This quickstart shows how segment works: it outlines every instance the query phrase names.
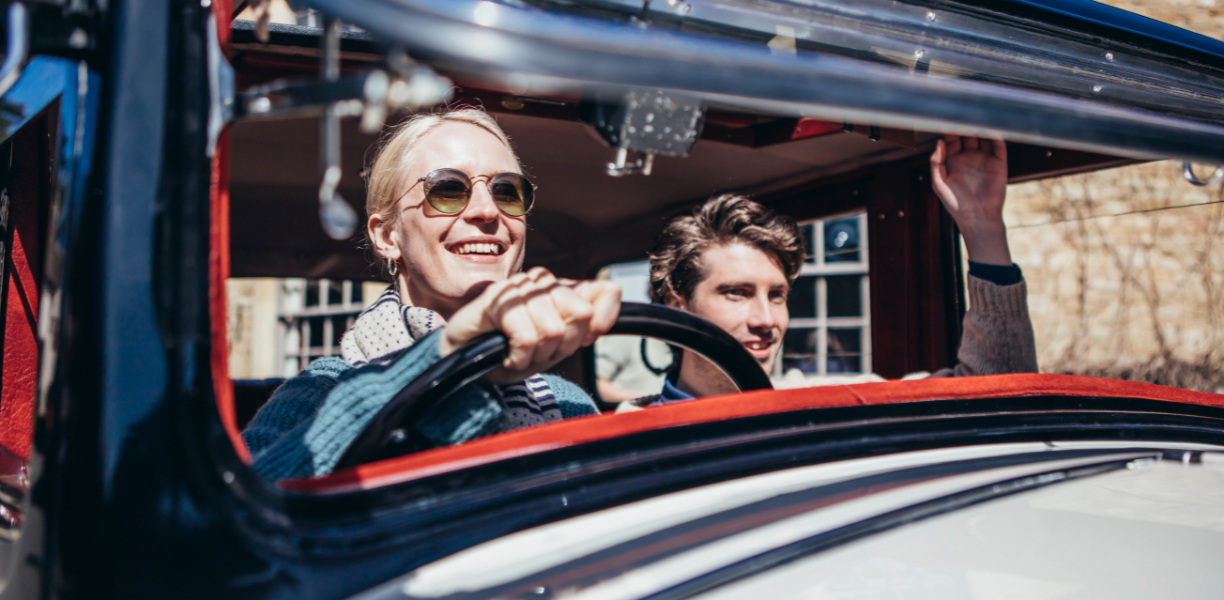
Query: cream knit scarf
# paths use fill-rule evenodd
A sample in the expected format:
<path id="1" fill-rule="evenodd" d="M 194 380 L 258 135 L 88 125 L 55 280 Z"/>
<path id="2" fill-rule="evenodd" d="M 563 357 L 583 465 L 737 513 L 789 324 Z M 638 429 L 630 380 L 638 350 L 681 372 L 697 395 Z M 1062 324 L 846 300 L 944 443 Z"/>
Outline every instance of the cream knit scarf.
<path id="1" fill-rule="evenodd" d="M 340 341 L 342 359 L 356 367 L 386 364 L 417 341 L 445 325 L 445 320 L 433 310 L 401 304 L 395 286 L 390 286 L 375 302 L 362 313 Z M 507 431 L 563 419 L 551 389 L 541 376 L 535 375 L 518 384 L 486 386 L 495 392 L 503 407 L 500 430 Z"/>

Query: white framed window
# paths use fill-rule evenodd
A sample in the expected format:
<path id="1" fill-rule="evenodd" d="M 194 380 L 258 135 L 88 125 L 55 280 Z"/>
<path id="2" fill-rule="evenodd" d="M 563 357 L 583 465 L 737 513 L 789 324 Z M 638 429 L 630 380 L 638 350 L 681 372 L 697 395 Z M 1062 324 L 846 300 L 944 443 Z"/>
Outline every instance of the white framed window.
<path id="1" fill-rule="evenodd" d="M 783 341 L 782 359 L 775 367 L 780 375 L 792 369 L 798 369 L 808 375 L 834 375 L 872 373 L 866 212 L 858 212 L 802 223 L 801 228 L 808 255 L 788 298 L 789 327 Z"/>
<path id="2" fill-rule="evenodd" d="M 285 279 L 280 282 L 278 325 L 278 362 L 285 377 L 294 376 L 316 359 L 340 355 L 340 339 L 366 306 L 362 282 L 321 279 Z"/>

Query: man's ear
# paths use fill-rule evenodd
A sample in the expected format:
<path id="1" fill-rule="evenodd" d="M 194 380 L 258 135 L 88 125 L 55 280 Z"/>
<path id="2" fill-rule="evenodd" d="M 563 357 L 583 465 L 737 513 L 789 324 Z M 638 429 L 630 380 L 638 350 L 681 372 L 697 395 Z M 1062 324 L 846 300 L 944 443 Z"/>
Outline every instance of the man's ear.
<path id="1" fill-rule="evenodd" d="M 684 299 L 674 292 L 669 292 L 666 297 L 664 304 L 670 307 L 690 312 Z"/>
<path id="2" fill-rule="evenodd" d="M 370 215 L 367 222 L 367 233 L 377 255 L 382 258 L 398 261 L 401 255 L 393 222 L 376 213 Z"/>

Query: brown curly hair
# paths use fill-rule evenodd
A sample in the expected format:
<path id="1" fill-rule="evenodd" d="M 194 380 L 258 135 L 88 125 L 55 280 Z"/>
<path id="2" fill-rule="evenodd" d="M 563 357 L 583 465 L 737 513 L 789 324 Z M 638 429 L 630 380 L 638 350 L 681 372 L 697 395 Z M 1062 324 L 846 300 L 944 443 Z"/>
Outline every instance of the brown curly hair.
<path id="1" fill-rule="evenodd" d="M 668 222 L 657 238 L 650 254 L 650 297 L 653 302 L 664 303 L 670 294 L 689 301 L 695 288 L 705 277 L 701 263 L 702 254 L 709 248 L 742 243 L 758 249 L 777 260 L 790 284 L 797 278 L 805 256 L 804 244 L 795 221 L 741 195 L 725 194 L 710 199 L 695 208 L 691 214 L 677 217 Z"/>

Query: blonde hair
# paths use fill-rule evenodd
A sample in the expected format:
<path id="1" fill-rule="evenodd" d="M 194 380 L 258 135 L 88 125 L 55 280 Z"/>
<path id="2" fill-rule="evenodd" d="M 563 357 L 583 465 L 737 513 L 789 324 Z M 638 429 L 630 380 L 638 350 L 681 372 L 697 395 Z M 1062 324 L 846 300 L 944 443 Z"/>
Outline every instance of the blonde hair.
<path id="1" fill-rule="evenodd" d="M 464 107 L 436 113 L 414 115 L 389 130 L 378 147 L 370 173 L 367 189 L 366 210 L 368 215 L 379 214 L 385 220 L 391 220 L 396 213 L 395 204 L 399 200 L 398 189 L 409 166 L 406 159 L 410 153 L 427 134 L 448 122 L 467 123 L 481 128 L 498 138 L 509 149 L 517 164 L 518 160 L 509 139 L 491 116 L 482 109 Z"/>

